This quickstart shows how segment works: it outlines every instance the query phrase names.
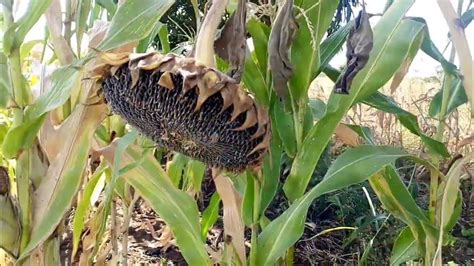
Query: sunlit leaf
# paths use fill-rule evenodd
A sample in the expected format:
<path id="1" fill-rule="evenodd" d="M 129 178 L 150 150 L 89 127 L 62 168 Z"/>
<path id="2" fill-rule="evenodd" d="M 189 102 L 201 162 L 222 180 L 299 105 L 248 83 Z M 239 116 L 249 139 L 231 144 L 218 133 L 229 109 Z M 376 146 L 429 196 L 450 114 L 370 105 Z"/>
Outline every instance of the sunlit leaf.
<path id="1" fill-rule="evenodd" d="M 281 215 L 267 226 L 263 231 L 259 237 L 258 246 L 258 265 L 273 265 L 282 254 L 299 239 L 303 232 L 308 209 L 313 200 L 324 194 L 341 189 L 366 180 L 379 171 L 386 165 L 392 163 L 397 159 L 408 155 L 407 153 L 398 148 L 386 146 L 378 146 L 364 145 L 346 151 L 336 159 L 327 172 L 323 180 L 303 196 L 296 201 Z"/>
<path id="2" fill-rule="evenodd" d="M 468 102 L 468 99 L 464 87 L 460 78 L 456 78 L 455 80 L 452 80 L 452 86 L 449 90 L 449 94 L 447 96 L 446 116 L 447 115 L 454 111 L 458 107 Z M 440 113 L 442 102 L 444 88 L 437 93 L 435 95 L 432 99 L 430 103 L 429 112 L 430 117 L 436 117 Z"/>
<path id="3" fill-rule="evenodd" d="M 420 23 L 403 20 L 405 14 L 414 2 L 414 0 L 401 0 L 392 5 L 389 9 L 382 17 L 374 28 L 374 46 L 368 64 L 355 78 L 349 95 L 337 95 L 333 93 L 329 98 L 325 114 L 307 134 L 294 160 L 290 173 L 284 186 L 285 193 L 289 199 L 293 201 L 300 197 L 306 189 L 312 174 L 321 155 L 340 121 L 356 101 L 357 98 L 364 98 L 363 93 L 373 93 L 386 83 L 393 75 L 402 63 L 412 44 L 420 39 L 420 33 L 425 25 Z"/>
<path id="4" fill-rule="evenodd" d="M 401 108 L 394 100 L 387 96 L 379 92 L 377 92 L 367 97 L 363 102 L 370 106 L 388 113 L 391 113 L 396 115 L 402 125 L 406 127 L 410 132 L 420 137 L 424 144 L 432 151 L 444 157 L 449 157 L 449 152 L 444 144 L 428 136 L 423 132 L 418 123 L 417 117 L 413 114 Z"/>
<path id="5" fill-rule="evenodd" d="M 156 24 L 161 17 L 171 6 L 174 2 L 174 0 L 162 0 L 158 1 L 152 0 L 143 0 L 139 1 L 125 1 L 117 10 L 110 24 L 110 26 L 103 41 L 96 47 L 100 51 L 107 51 L 135 41 L 141 40 L 150 34 Z"/>
<path id="6" fill-rule="evenodd" d="M 78 105 L 73 112 L 58 129 L 61 133 L 62 139 L 58 140 L 57 145 L 61 145 L 61 150 L 48 169 L 46 175 L 39 186 L 35 191 L 33 196 L 34 216 L 31 239 L 20 256 L 21 260 L 30 254 L 29 253 L 50 236 L 57 226 L 70 206 L 80 186 L 85 167 L 88 159 L 89 151 L 92 139 L 95 129 L 105 116 L 105 105 L 96 105 L 90 106 Z"/>
<path id="7" fill-rule="evenodd" d="M 216 191 L 212 196 L 208 206 L 204 211 L 202 214 L 202 219 L 201 224 L 202 222 L 201 237 L 204 242 L 207 238 L 208 231 L 210 230 L 217 220 L 219 216 L 219 208 L 221 200 L 219 195 Z"/>
<path id="8" fill-rule="evenodd" d="M 191 265 L 209 265 L 209 259 L 204 247 L 204 243 L 201 238 L 201 229 L 199 223 L 199 217 L 196 202 L 185 192 L 178 189 L 171 183 L 169 178 L 151 153 L 144 156 L 143 150 L 133 145 L 128 147 L 122 158 L 121 167 L 126 166 L 138 161 L 141 161 L 139 165 L 130 169 L 122 176 L 150 205 L 170 227 L 176 240 L 177 245 L 182 253 L 187 262 Z M 112 165 L 117 143 L 113 142 L 111 146 L 104 150 L 103 154 L 106 160 Z"/>
<path id="9" fill-rule="evenodd" d="M 417 251 L 416 242 L 411 230 L 409 227 L 405 227 L 400 233 L 396 239 L 393 247 L 391 256 L 390 261 L 390 265 L 399 265 L 409 260 L 418 259 L 419 255 Z"/>

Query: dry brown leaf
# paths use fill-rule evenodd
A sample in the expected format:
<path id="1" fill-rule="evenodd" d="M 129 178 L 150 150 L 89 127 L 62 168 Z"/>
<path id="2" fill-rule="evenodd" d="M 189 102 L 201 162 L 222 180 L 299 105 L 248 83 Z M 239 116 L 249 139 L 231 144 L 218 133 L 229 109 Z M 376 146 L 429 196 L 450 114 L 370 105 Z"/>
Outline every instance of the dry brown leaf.
<path id="1" fill-rule="evenodd" d="M 245 237 L 244 232 L 245 227 L 242 220 L 241 215 L 242 196 L 235 189 L 231 181 L 221 170 L 212 167 L 212 174 L 216 188 L 216 190 L 222 199 L 223 207 L 223 217 L 225 238 L 226 242 L 229 241 L 242 265 L 246 265 Z"/>
<path id="2" fill-rule="evenodd" d="M 295 38 L 298 27 L 293 11 L 293 0 L 286 0 L 284 4 L 279 11 L 272 27 L 269 39 L 269 59 L 270 69 L 272 73 L 274 89 L 277 95 L 285 101 L 288 97 L 288 87 L 287 83 L 292 74 L 293 70 L 290 60 L 290 55 L 289 50 L 294 39 Z"/>
<path id="3" fill-rule="evenodd" d="M 246 9 L 245 0 L 239 0 L 236 11 L 231 16 L 222 30 L 220 37 L 215 41 L 214 46 L 215 51 L 218 56 L 230 63 L 233 69 L 229 75 L 236 80 L 239 81 L 243 72 L 245 62 L 246 48 L 246 31 L 245 27 L 246 19 Z"/>
<path id="4" fill-rule="evenodd" d="M 334 91 L 335 93 L 348 94 L 352 81 L 358 72 L 360 72 L 367 63 L 369 59 L 369 55 L 373 47 L 373 33 L 369 21 L 369 17 L 363 8 L 355 20 L 354 26 L 350 32 L 347 41 L 347 50 L 346 54 L 347 62 L 347 66 L 341 78 L 336 83 Z"/>
<path id="5" fill-rule="evenodd" d="M 45 13 L 46 23 L 48 27 L 53 44 L 55 48 L 55 53 L 60 61 L 61 65 L 66 65 L 72 63 L 74 56 L 73 52 L 71 48 L 63 36 L 62 31 L 63 26 L 62 21 L 61 4 L 61 0 L 53 0 L 49 7 Z"/>
<path id="6" fill-rule="evenodd" d="M 414 58 L 415 57 L 408 57 L 402 64 L 394 76 L 392 80 L 392 82 L 390 86 L 390 90 L 392 95 L 399 86 L 408 72 L 410 66 Z"/>
<path id="7" fill-rule="evenodd" d="M 358 134 L 349 127 L 347 125 L 340 123 L 337 127 L 335 132 L 336 138 L 343 142 L 343 143 L 352 147 L 358 146 L 358 145 L 362 144 L 361 140 Z"/>

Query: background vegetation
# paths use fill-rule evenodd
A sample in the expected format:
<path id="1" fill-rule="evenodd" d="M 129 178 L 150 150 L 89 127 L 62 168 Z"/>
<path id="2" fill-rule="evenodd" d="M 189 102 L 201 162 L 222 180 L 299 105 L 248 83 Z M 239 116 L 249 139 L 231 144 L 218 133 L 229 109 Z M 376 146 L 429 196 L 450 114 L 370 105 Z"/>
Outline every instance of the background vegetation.
<path id="1" fill-rule="evenodd" d="M 248 2 L 246 30 L 253 47 L 246 58 L 242 84 L 271 115 L 273 134 L 270 151 L 260 172 L 248 171 L 214 180 L 207 166 L 186 156 L 159 148 L 111 113 L 98 98 L 100 94 L 91 74 L 103 52 L 145 51 L 149 49 L 188 54 L 209 4 L 192 0 L 125 0 L 29 1 L 25 14 L 16 14 L 14 0 L 2 0 L 1 26 L 3 34 L 0 57 L 0 228 L 1 264 L 21 263 L 34 265 L 79 264 L 185 262 L 191 265 L 217 263 L 261 265 L 327 263 L 369 264 L 380 263 L 397 265 L 408 261 L 437 265 L 451 261 L 466 265 L 473 254 L 472 185 L 472 125 L 473 109 L 472 58 L 463 30 L 473 19 L 472 1 L 460 1 L 456 7 L 446 0 L 437 1 L 450 28 L 451 52 L 447 59 L 430 40 L 428 27 L 422 18 L 405 17 L 415 0 L 389 0 L 373 29 L 374 45 L 367 64 L 354 80 L 348 95 L 334 94 L 331 89 L 341 73 L 328 63 L 342 49 L 354 21 L 350 11 L 358 1 L 294 1 L 295 14 L 299 27 L 291 49 L 292 75 L 288 83 L 290 94 L 285 110 L 274 92 L 269 64 L 269 41 L 277 14 L 277 4 L 267 1 Z M 426 53 L 440 63 L 443 71 L 431 79 L 403 79 L 417 53 Z M 43 40 L 25 41 L 25 36 L 43 15 L 46 19 L 46 33 Z M 230 1 L 222 26 L 236 7 L 236 1 Z M 217 65 L 224 73 L 228 67 L 223 59 Z M 457 55 L 460 65 L 452 63 Z"/>

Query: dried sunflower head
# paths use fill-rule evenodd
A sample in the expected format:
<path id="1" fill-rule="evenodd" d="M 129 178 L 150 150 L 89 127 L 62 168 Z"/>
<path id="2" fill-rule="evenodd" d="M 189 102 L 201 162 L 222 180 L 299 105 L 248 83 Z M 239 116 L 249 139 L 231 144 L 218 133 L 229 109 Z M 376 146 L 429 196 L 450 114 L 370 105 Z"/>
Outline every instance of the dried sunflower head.
<path id="1" fill-rule="evenodd" d="M 180 152 L 215 167 L 237 172 L 260 165 L 269 145 L 270 135 L 270 123 L 267 113 L 232 79 L 216 70 L 197 63 L 194 59 L 152 52 L 144 54 L 105 54 L 101 57 L 106 62 L 95 68 L 94 73 L 99 76 L 103 94 L 113 112 L 121 116 L 129 123 L 158 144 L 171 150 Z"/>

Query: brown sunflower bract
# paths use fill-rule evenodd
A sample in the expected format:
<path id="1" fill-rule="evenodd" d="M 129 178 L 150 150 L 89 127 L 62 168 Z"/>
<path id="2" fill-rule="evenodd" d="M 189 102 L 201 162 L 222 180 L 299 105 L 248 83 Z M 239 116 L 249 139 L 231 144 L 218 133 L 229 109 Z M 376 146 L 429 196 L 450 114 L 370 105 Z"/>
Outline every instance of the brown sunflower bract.
<path id="1" fill-rule="evenodd" d="M 209 165 L 235 172 L 243 171 L 248 168 L 260 166 L 263 158 L 268 149 L 270 137 L 270 121 L 266 111 L 260 107 L 256 103 L 239 85 L 235 80 L 216 70 L 197 63 L 194 59 L 170 54 L 164 55 L 154 52 L 143 54 L 102 54 L 101 59 L 105 62 L 95 68 L 93 72 L 102 88 L 103 95 L 114 113 L 118 114 L 129 123 L 158 144 L 171 150 L 180 152 Z"/>

